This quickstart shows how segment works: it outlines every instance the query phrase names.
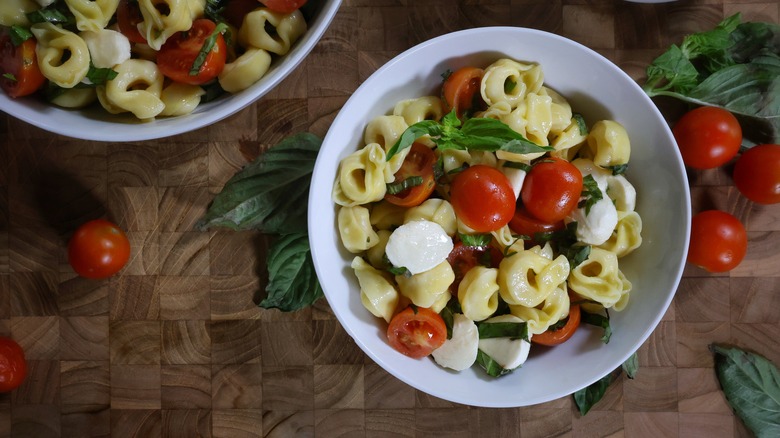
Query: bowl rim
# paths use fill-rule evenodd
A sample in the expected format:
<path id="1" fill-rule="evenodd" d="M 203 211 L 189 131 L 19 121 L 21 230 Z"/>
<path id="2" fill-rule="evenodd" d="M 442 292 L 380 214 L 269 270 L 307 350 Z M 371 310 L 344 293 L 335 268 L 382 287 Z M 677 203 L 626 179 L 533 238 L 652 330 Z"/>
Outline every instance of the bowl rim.
<path id="1" fill-rule="evenodd" d="M 630 80 L 636 90 L 641 91 L 641 87 L 628 74 L 609 59 L 583 44 L 557 34 L 535 29 L 505 26 L 489 26 L 455 31 L 422 42 L 402 52 L 380 67 L 354 91 L 337 115 L 331 126 L 337 126 L 342 119 L 350 117 L 344 110 L 350 107 L 350 101 L 364 89 L 373 86 L 371 78 L 382 74 L 404 59 L 445 39 L 462 38 L 481 33 L 506 32 L 515 32 L 519 34 L 531 34 L 544 37 L 570 45 L 612 66 L 619 74 Z M 657 327 L 673 301 L 684 271 L 690 233 L 691 202 L 689 189 L 687 184 L 682 192 L 684 227 L 683 233 L 685 237 L 680 254 L 680 262 L 676 267 L 675 272 L 668 272 L 671 287 L 663 301 L 662 306 L 647 327 L 633 340 L 631 348 L 609 363 L 613 365 L 603 375 L 594 377 L 587 381 L 583 381 L 575 391 L 583 388 L 597 381 L 626 361 L 631 355 L 639 349 Z M 548 402 L 572 393 L 552 393 L 547 396 L 529 401 L 520 399 L 509 402 L 498 402 L 490 400 L 467 400 L 449 396 L 445 393 L 432 392 L 429 387 L 411 381 L 398 371 L 397 367 L 389 368 L 383 364 L 384 360 L 363 342 L 352 327 L 346 325 L 341 312 L 350 310 L 330 307 L 344 329 L 367 356 L 393 376 L 416 389 L 448 401 L 472 406 L 505 408 L 531 405 Z M 315 241 L 317 233 L 313 225 L 322 219 L 316 208 L 311 208 L 317 194 L 312 190 L 309 196 L 308 211 L 309 235 L 312 258 L 319 280 L 332 273 L 322 271 L 324 267 Z M 319 164 L 323 161 L 318 158 L 312 174 L 312 184 L 319 180 L 318 174 L 328 172 Z M 647 103 L 662 121 L 663 117 L 658 108 L 643 91 L 642 94 Z M 336 134 L 331 127 L 323 140 L 321 154 L 326 146 Z M 685 176 L 685 169 L 678 152 L 676 161 L 680 175 Z M 331 293 L 323 284 L 322 289 L 327 300 Z M 672 138 L 670 129 L 666 126 L 665 134 Z M 399 361 L 404 359 L 399 353 Z"/>
<path id="2" fill-rule="evenodd" d="M 60 108 L 46 102 L 32 101 L 28 98 L 12 99 L 4 93 L 0 93 L 0 111 L 29 124 L 52 133 L 75 139 L 108 142 L 130 142 L 160 139 L 197 130 L 211 125 L 235 114 L 272 91 L 299 66 L 319 42 L 339 10 L 342 0 L 330 0 L 323 3 L 304 35 L 290 51 L 271 66 L 271 71 L 250 87 L 238 93 L 227 95 L 213 101 L 200 104 L 192 114 L 141 121 L 122 114 L 112 115 L 106 113 L 105 118 L 87 118 L 82 112 L 86 110 Z M 90 123 L 65 123 L 75 118 L 87 119 Z M 232 99 L 229 104 L 223 103 L 227 99 Z M 120 118 L 127 118 L 128 122 L 122 122 Z M 47 112 L 54 117 L 46 117 Z M 284 68 L 278 68 L 282 63 Z"/>

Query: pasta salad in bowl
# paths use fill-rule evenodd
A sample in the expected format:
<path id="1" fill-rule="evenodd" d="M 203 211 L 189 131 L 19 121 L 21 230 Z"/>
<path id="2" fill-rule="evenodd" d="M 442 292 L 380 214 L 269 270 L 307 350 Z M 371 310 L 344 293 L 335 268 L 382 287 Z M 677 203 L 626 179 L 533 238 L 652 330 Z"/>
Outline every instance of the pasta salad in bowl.
<path id="1" fill-rule="evenodd" d="M 309 201 L 309 233 L 313 260 L 328 302 L 337 318 L 356 342 L 381 367 L 413 387 L 443 399 L 475 406 L 512 407 L 541 403 L 573 393 L 618 368 L 649 337 L 670 304 L 682 274 L 689 236 L 690 201 L 683 164 L 669 129 L 659 111 L 631 78 L 602 56 L 566 38 L 535 30 L 498 27 L 467 30 L 438 37 L 404 52 L 374 73 L 352 96 L 336 118 L 323 143 L 315 168 Z"/>
<path id="2" fill-rule="evenodd" d="M 0 3 L 0 89 L 0 110 L 43 129 L 75 138 L 106 141 L 134 141 L 164 137 L 201 128 L 235 113 L 269 92 L 300 64 L 324 33 L 339 8 L 339 0 L 7 0 Z"/>

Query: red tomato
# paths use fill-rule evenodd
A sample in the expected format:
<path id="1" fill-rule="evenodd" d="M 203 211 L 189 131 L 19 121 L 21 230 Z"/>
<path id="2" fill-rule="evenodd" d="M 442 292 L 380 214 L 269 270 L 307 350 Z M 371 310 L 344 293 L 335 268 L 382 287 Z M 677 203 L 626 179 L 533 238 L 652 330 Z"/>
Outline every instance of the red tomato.
<path id="1" fill-rule="evenodd" d="M 189 74 L 197 57 L 205 42 L 214 31 L 216 27 L 215 23 L 207 19 L 196 19 L 188 31 L 174 33 L 163 45 L 157 55 L 157 63 L 160 70 L 165 76 L 177 82 L 198 85 L 204 84 L 216 78 L 223 69 L 225 65 L 227 54 L 226 42 L 221 34 L 217 35 L 216 42 L 206 57 L 197 74 Z"/>
<path id="2" fill-rule="evenodd" d="M 576 331 L 580 324 L 581 318 L 580 304 L 575 304 L 570 307 L 567 320 L 563 327 L 556 329 L 549 329 L 542 333 L 531 337 L 531 341 L 536 344 L 548 346 L 554 346 L 562 343 L 571 338 Z"/>
<path id="3" fill-rule="evenodd" d="M 97 279 L 109 277 L 119 272 L 129 259 L 130 251 L 130 243 L 125 233 L 114 224 L 102 219 L 97 219 L 85 223 L 79 227 L 71 238 L 68 247 L 68 259 L 75 272 L 83 277 Z"/>
<path id="4" fill-rule="evenodd" d="M 736 267 L 745 256 L 747 248 L 747 235 L 743 225 L 737 218 L 730 214 L 719 210 L 709 210 L 696 214 L 692 219 L 690 245 L 687 261 L 710 272 L 726 272 Z"/>
<path id="5" fill-rule="evenodd" d="M 392 347 L 403 354 L 413 358 L 421 358 L 427 356 L 433 351 L 442 345 L 446 339 L 447 333 L 445 322 L 439 314 L 427 308 L 411 306 L 396 314 L 391 320 L 387 332 L 389 342 Z"/>
<path id="6" fill-rule="evenodd" d="M 291 13 L 303 6 L 308 0 L 257 0 L 261 3 L 266 7 L 272 11 L 287 14 Z"/>
<path id="7" fill-rule="evenodd" d="M 8 392 L 14 390 L 22 384 L 27 374 L 27 366 L 24 353 L 19 344 L 12 339 L 5 337 L 0 337 L 0 392 Z"/>
<path id="8" fill-rule="evenodd" d="M 583 178 L 581 172 L 572 164 L 565 160 L 557 158 L 545 158 L 533 166 L 526 176 L 521 192 L 522 203 L 527 211 L 534 217 L 545 223 L 556 223 L 564 219 L 577 205 L 583 189 Z"/>
<path id="9" fill-rule="evenodd" d="M 138 24 L 144 21 L 138 2 L 134 0 L 120 0 L 116 13 L 117 22 L 120 32 L 127 37 L 129 41 L 135 43 L 146 44 L 147 40 L 138 29 Z"/>
<path id="10" fill-rule="evenodd" d="M 45 80 L 38 65 L 36 53 L 36 40 L 31 37 L 18 46 L 13 45 L 8 29 L 0 31 L 0 86 L 10 97 L 15 98 L 32 94 L 44 84 Z"/>
<path id="11" fill-rule="evenodd" d="M 255 0 L 230 0 L 225 6 L 221 14 L 225 19 L 229 23 L 236 28 L 240 28 L 246 15 L 250 12 L 262 6 Z"/>
<path id="12" fill-rule="evenodd" d="M 512 231 L 518 234 L 530 237 L 533 240 L 537 234 L 543 234 L 564 229 L 565 225 L 562 220 L 552 223 L 544 222 L 530 215 L 523 205 L 518 205 L 513 217 L 509 222 L 509 226 Z"/>
<path id="13" fill-rule="evenodd" d="M 498 267 L 503 255 L 499 250 L 493 247 L 477 247 L 467 246 L 458 240 L 455 244 L 447 259 L 453 269 L 455 276 L 455 280 L 450 286 L 450 291 L 456 294 L 460 283 L 467 272 L 472 268 L 479 265 L 483 265 L 493 267 Z"/>
<path id="14" fill-rule="evenodd" d="M 435 153 L 429 148 L 422 144 L 414 143 L 411 148 L 399 170 L 395 174 L 395 182 L 398 183 L 410 177 L 417 176 L 422 177 L 422 184 L 407 189 L 397 194 L 386 194 L 385 199 L 389 202 L 396 205 L 404 207 L 412 207 L 420 204 L 429 198 L 435 187 L 434 170 L 434 166 L 437 160 Z"/>
<path id="15" fill-rule="evenodd" d="M 762 204 L 771 204 L 780 203 L 780 144 L 764 144 L 752 147 L 740 156 L 736 162 L 733 175 L 735 185 L 743 195 L 754 202 Z"/>
<path id="16" fill-rule="evenodd" d="M 482 102 L 480 90 L 482 77 L 485 71 L 475 67 L 463 67 L 450 74 L 443 82 L 442 91 L 442 98 L 444 105 L 445 112 L 448 113 L 454 109 L 458 117 L 461 118 L 465 112 L 473 108 L 481 107 Z"/>
<path id="17" fill-rule="evenodd" d="M 687 166 L 697 169 L 707 169 L 721 166 L 736 156 L 739 150 L 742 139 L 742 130 L 735 116 L 728 111 L 717 107 L 703 106 L 690 111 L 684 115 L 674 126 L 673 133 L 677 143 L 684 162 Z"/>
<path id="18" fill-rule="evenodd" d="M 451 197 L 450 201 L 457 216 L 465 225 L 480 233 L 497 230 L 507 224 L 514 215 L 516 199 L 511 185 L 505 175 L 495 168 L 483 165 L 474 165 L 460 172 L 453 179 L 450 190 Z"/>

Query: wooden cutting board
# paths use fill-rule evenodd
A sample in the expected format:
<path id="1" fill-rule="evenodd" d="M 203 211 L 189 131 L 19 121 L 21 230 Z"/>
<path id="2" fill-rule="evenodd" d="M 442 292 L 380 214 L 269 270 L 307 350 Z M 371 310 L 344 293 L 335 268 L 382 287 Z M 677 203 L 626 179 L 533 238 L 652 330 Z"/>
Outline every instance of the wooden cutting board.
<path id="1" fill-rule="evenodd" d="M 746 201 L 732 186 L 729 168 L 690 173 L 694 211 L 715 207 L 733 213 L 747 225 L 750 242 L 746 260 L 729 274 L 713 275 L 688 267 L 672 307 L 639 353 L 640 370 L 635 380 L 621 379 L 610 387 L 604 399 L 583 418 L 569 397 L 532 407 L 512 409 L 474 409 L 433 398 L 398 381 L 366 357 L 340 326 L 324 299 L 312 308 L 289 314 L 258 308 L 254 303 L 267 280 L 264 268 L 269 239 L 255 232 L 197 231 L 193 227 L 220 188 L 238 169 L 289 134 L 306 130 L 323 137 L 343 103 L 365 78 L 395 55 L 424 40 L 459 29 L 497 25 L 531 27 L 561 34 L 597 50 L 641 82 L 646 64 L 686 34 L 711 28 L 724 17 L 740 11 L 745 20 L 780 22 L 780 5 L 777 1 L 703 0 L 641 5 L 617 0 L 425 0 L 345 0 L 332 26 L 307 60 L 271 94 L 230 118 L 205 129 L 161 140 L 128 144 L 79 141 L 53 135 L 0 113 L 0 334 L 12 336 L 26 349 L 30 377 L 16 392 L 0 395 L 0 436 L 29 437 L 238 437 L 437 436 L 717 437 L 750 436 L 745 427 L 733 415 L 718 386 L 708 345 L 716 341 L 754 350 L 780 363 L 780 206 L 758 206 Z M 123 274 L 101 282 L 75 277 L 65 259 L 65 243 L 76 225 L 95 217 L 113 218 L 128 232 L 134 250 Z"/>

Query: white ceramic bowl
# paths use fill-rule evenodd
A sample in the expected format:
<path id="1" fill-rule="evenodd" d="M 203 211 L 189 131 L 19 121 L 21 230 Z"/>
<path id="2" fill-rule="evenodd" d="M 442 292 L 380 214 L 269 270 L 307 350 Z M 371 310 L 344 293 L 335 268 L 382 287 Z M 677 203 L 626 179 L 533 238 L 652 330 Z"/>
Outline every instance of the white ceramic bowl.
<path id="1" fill-rule="evenodd" d="M 161 138 L 195 130 L 215 123 L 241 110 L 269 92 L 293 71 L 311 51 L 323 35 L 339 9 L 341 0 L 324 0 L 320 2 L 307 23 L 308 29 L 285 56 L 275 59 L 266 75 L 253 85 L 247 89 L 235 94 L 226 94 L 215 100 L 198 106 L 194 112 L 185 116 L 162 118 L 149 122 L 142 122 L 130 115 L 113 115 L 96 106 L 81 110 L 70 110 L 57 107 L 35 97 L 27 97 L 14 100 L 0 91 L 0 110 L 8 114 L 47 131 L 79 139 L 103 141 L 137 141 Z"/>
<path id="2" fill-rule="evenodd" d="M 537 404 L 568 395 L 594 382 L 621 365 L 651 334 L 668 308 L 679 283 L 686 258 L 691 210 L 690 199 L 684 167 L 671 133 L 660 112 L 634 81 L 610 61 L 580 44 L 553 34 L 522 28 L 497 27 L 466 30 L 435 38 L 406 51 L 383 66 L 359 87 L 340 111 L 324 140 L 314 171 L 309 201 L 309 231 L 313 260 L 327 300 L 339 321 L 364 352 L 388 372 L 410 385 L 434 396 L 462 404 L 491 407 L 513 407 Z M 404 356 L 390 347 L 385 337 L 386 323 L 369 313 L 361 303 L 358 283 L 349 265 L 353 256 L 342 248 L 337 228 L 336 211 L 331 195 L 340 159 L 362 146 L 362 133 L 367 123 L 376 116 L 390 113 L 395 103 L 403 99 L 435 94 L 441 85 L 441 72 L 469 65 L 484 67 L 500 57 L 539 62 L 545 74 L 545 83 L 568 99 L 574 111 L 582 113 L 589 125 L 600 119 L 614 119 L 624 125 L 631 139 L 632 151 L 627 176 L 637 189 L 637 209 L 643 220 L 642 247 L 621 261 L 621 267 L 633 286 L 630 302 L 623 312 L 610 312 L 613 335 L 608 345 L 601 344 L 601 329 L 579 329 L 568 343 L 549 349 L 533 348 L 528 361 L 519 369 L 497 379 L 489 377 L 477 366 L 459 373 L 445 370 L 429 359 L 415 360 Z"/>

